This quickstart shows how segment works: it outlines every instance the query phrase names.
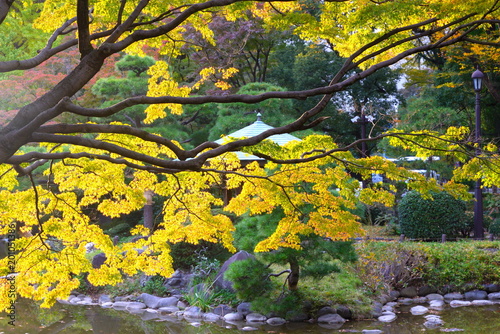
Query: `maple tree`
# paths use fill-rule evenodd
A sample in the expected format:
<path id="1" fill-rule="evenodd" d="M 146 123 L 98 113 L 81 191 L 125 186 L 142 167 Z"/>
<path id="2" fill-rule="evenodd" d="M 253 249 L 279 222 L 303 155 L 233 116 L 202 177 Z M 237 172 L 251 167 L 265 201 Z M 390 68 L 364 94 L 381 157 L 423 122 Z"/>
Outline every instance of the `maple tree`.
<path id="1" fill-rule="evenodd" d="M 20 5 L 32 10 L 30 19 L 20 18 L 7 6 L 0 6 L 0 18 L 6 18 L 0 27 L 7 29 L 14 24 L 25 24 L 49 34 L 46 45 L 31 58 L 0 61 L 0 72 L 25 71 L 35 68 L 64 52 L 77 49 L 72 69 L 32 101 L 21 107 L 12 120 L 0 128 L 0 211 L 1 233 L 12 236 L 15 225 L 15 268 L 9 267 L 8 257 L 1 260 L 0 309 L 9 307 L 7 275 L 15 273 L 17 295 L 43 301 L 43 306 L 49 306 L 58 298 L 64 298 L 80 284 L 77 275 L 88 272 L 88 281 L 95 285 L 113 284 L 121 280 L 123 274 L 171 275 L 173 269 L 168 243 L 209 241 L 221 243 L 231 251 L 233 225 L 228 215 L 214 210 L 224 204 L 211 190 L 215 185 L 242 191 L 223 209 L 238 214 L 263 214 L 279 208 L 284 214 L 271 235 L 256 246 L 256 251 L 266 251 L 284 247 L 300 249 L 300 235 L 314 234 L 335 240 L 346 240 L 363 233 L 357 217 L 349 210 L 358 201 L 392 205 L 394 198 L 393 187 L 376 185 L 361 190 L 352 173 L 368 179 L 373 171 L 384 173 L 388 180 L 408 181 L 409 187 L 422 191 L 437 190 L 441 186 L 376 156 L 358 159 L 349 151 L 360 142 L 338 147 L 329 136 L 314 135 L 281 147 L 265 140 L 272 135 L 313 128 L 325 119 L 324 111 L 334 95 L 381 70 L 419 53 L 477 41 L 468 37 L 485 26 L 498 25 L 498 1 L 471 1 L 463 4 L 452 0 L 392 1 L 323 1 L 312 7 L 301 1 L 272 1 L 228 0 L 151 2 L 147 0 L 117 2 L 78 0 L 74 2 L 48 0 L 37 5 L 20 1 Z M 182 82 L 171 63 L 182 54 L 183 47 L 201 47 L 186 41 L 186 31 L 194 31 L 210 44 L 214 45 L 215 33 L 210 24 L 220 19 L 235 23 L 242 17 L 260 19 L 265 30 L 294 34 L 310 43 L 326 43 L 345 60 L 326 84 L 297 91 L 275 90 L 254 95 L 234 93 L 232 80 L 238 76 L 238 68 L 216 63 L 199 70 L 198 75 Z M 202 106 L 211 103 L 236 103 L 254 104 L 274 99 L 306 99 L 319 96 L 319 101 L 292 121 L 250 138 L 235 139 L 221 145 L 208 141 L 190 149 L 184 148 L 178 141 L 107 119 L 136 105 L 147 105 L 143 122 L 148 125 L 168 116 L 182 114 L 184 106 Z M 121 53 L 143 56 L 150 52 L 160 56 L 148 70 L 148 94 L 124 99 L 111 106 L 99 108 L 83 104 L 77 97 L 88 83 L 99 78 L 107 60 Z M 136 241 L 116 245 L 82 210 L 94 204 L 105 216 L 114 217 L 142 208 L 146 201 L 143 193 L 149 190 L 164 198 L 163 220 L 152 230 L 142 226 L 135 226 Z M 467 151 L 461 149 L 465 130 L 459 129 L 444 136 L 431 133 L 408 136 L 397 132 L 368 139 L 391 136 L 401 141 L 397 144 L 418 150 L 420 155 L 451 150 L 449 144 L 459 142 L 455 153 L 465 159 Z M 494 163 L 496 148 L 488 146 L 484 157 L 470 160 L 456 176 L 466 178 L 481 174 L 488 178 L 485 184 L 499 183 Z M 91 242 L 106 255 L 106 264 L 94 269 L 86 255 L 86 242 Z M 256 163 L 242 166 L 231 151 L 245 151 L 268 160 L 265 169 Z M 63 115 L 103 119 L 100 123 L 50 122 Z M 46 164 L 44 184 L 35 178 L 33 170 Z M 451 181 L 442 187 L 459 196 L 461 186 Z M 28 178 L 32 185 L 28 190 L 19 187 L 19 177 Z M 497 34 L 488 34 L 488 44 L 499 43 Z M 314 208 L 307 215 L 300 210 L 303 205 Z M 78 38 L 61 39 L 76 30 Z M 490 169 L 482 169 L 487 156 Z M 209 94 L 215 86 L 219 94 Z"/>

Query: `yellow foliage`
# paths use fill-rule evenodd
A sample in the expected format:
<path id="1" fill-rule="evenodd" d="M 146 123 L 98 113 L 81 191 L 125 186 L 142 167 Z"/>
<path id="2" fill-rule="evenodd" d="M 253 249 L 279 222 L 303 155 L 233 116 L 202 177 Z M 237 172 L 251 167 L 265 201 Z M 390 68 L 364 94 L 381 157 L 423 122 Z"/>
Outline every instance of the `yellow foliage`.
<path id="1" fill-rule="evenodd" d="M 0 234 L 15 235 L 15 278 L 17 295 L 42 301 L 42 306 L 50 306 L 59 298 L 66 298 L 79 284 L 76 276 L 87 273 L 89 281 L 95 285 L 114 284 L 135 273 L 171 275 L 173 271 L 169 243 L 184 242 L 196 244 L 203 240 L 220 243 L 234 252 L 232 233 L 235 229 L 229 214 L 266 214 L 278 209 L 285 214 L 271 235 L 257 245 L 255 251 L 267 251 L 285 247 L 300 249 L 301 235 L 315 234 L 334 240 L 346 240 L 364 234 L 358 218 L 353 212 L 358 203 L 392 206 L 394 202 L 394 187 L 383 185 L 362 189 L 352 173 L 368 180 L 373 172 L 382 174 L 389 180 L 407 182 L 408 186 L 427 195 L 431 190 L 446 189 L 455 196 L 465 198 L 469 196 L 459 181 L 481 179 L 486 186 L 500 185 L 499 158 L 496 145 L 486 143 L 484 153 L 470 160 L 457 143 L 470 136 L 467 128 L 450 128 L 444 135 L 428 131 L 407 135 L 397 131 L 392 132 L 390 144 L 414 151 L 421 159 L 450 151 L 450 157 L 465 163 L 455 170 L 453 181 L 442 186 L 380 157 L 357 159 L 349 152 L 342 152 L 329 136 L 314 135 L 281 147 L 269 141 L 242 150 L 249 153 L 261 152 L 277 159 L 307 159 L 321 154 L 325 156 L 296 164 L 280 164 L 269 162 L 263 169 L 256 161 L 244 167 L 232 152 L 210 160 L 200 171 L 185 171 L 171 174 L 138 170 L 108 160 L 125 158 L 118 154 L 85 147 L 44 144 L 52 152 L 85 153 L 95 158 L 69 158 L 53 162 L 44 174 L 48 181 L 27 189 L 20 189 L 16 171 L 8 165 L 0 165 Z M 312 42 L 327 42 L 342 56 L 349 56 L 360 47 L 394 29 L 432 18 L 448 23 L 471 12 L 484 12 L 493 2 L 482 0 L 463 1 L 449 0 L 383 1 L 354 0 L 317 2 L 321 10 L 313 15 L 304 9 L 308 1 L 261 2 L 241 1 L 217 9 L 229 20 L 254 15 L 264 20 L 265 27 L 289 30 Z M 185 28 L 180 26 L 162 36 L 133 44 L 125 51 L 142 55 L 146 45 L 165 57 L 149 68 L 148 97 L 187 97 L 209 80 L 221 89 L 230 89 L 229 80 L 239 71 L 233 67 L 225 69 L 209 67 L 200 71 L 199 78 L 188 85 L 179 84 L 171 74 L 167 58 L 180 55 Z M 94 207 L 102 216 L 117 217 L 142 209 L 145 203 L 144 192 L 151 190 L 163 200 L 162 214 L 153 230 L 137 225 L 131 233 L 139 238 L 135 241 L 115 245 L 88 211 Z M 45 31 L 53 31 L 75 15 L 76 3 L 59 0 L 46 0 L 33 26 Z M 97 140 L 162 159 L 175 159 L 173 152 L 165 147 L 127 135 L 99 134 Z M 93 18 L 90 26 L 91 34 L 116 27 L 116 14 L 122 2 L 106 0 L 92 0 Z M 391 44 L 402 38 L 413 36 L 415 29 L 397 33 L 359 55 L 356 62 L 376 50 L 386 49 L 363 63 L 362 68 L 415 46 L 412 42 Z M 203 0 L 151 1 L 144 10 L 142 19 L 148 20 L 175 9 L 177 15 Z M 208 25 L 215 11 L 198 11 L 185 21 L 208 41 L 214 43 L 214 34 Z M 183 112 L 181 104 L 158 104 L 147 107 L 145 124 L 167 116 L 166 110 L 178 116 Z M 2 277 L 12 273 L 8 258 L 0 259 L 0 310 L 9 306 L 9 281 Z M 94 269 L 86 255 L 85 245 L 91 241 L 107 258 L 100 268 Z M 491 59 L 498 60 L 498 50 L 485 46 L 479 46 L 469 51 L 487 55 Z M 133 11 L 137 1 L 123 2 L 123 18 Z M 220 194 L 225 191 L 234 191 L 235 195 L 226 206 Z M 167 15 L 162 22 L 151 22 L 149 28 L 173 19 Z M 125 39 L 136 29 L 147 28 L 140 25 L 120 37 Z M 145 163 L 126 159 L 142 168 L 147 167 Z M 433 22 L 419 29 L 433 28 Z M 92 42 L 98 47 L 101 40 Z"/>
<path id="2" fill-rule="evenodd" d="M 179 86 L 178 83 L 173 80 L 169 72 L 168 64 L 163 61 L 158 61 L 147 70 L 150 77 L 148 81 L 148 96 L 156 97 L 161 96 L 169 96 L 187 97 L 191 91 L 191 88 L 184 86 Z M 182 105 L 178 104 L 172 104 L 154 104 L 149 106 L 145 111 L 147 116 L 144 122 L 148 124 L 159 118 L 166 117 L 165 108 L 170 109 L 171 113 L 177 115 L 182 114 Z"/>

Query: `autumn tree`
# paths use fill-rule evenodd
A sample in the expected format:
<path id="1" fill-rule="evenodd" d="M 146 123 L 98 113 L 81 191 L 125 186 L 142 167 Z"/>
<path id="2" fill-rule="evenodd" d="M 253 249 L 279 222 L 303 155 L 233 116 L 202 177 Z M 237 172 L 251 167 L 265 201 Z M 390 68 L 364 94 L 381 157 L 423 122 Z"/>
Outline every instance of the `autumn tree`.
<path id="1" fill-rule="evenodd" d="M 314 234 L 334 240 L 346 240 L 362 233 L 358 218 L 348 210 L 357 201 L 393 205 L 393 192 L 376 185 L 363 189 L 350 177 L 354 173 L 368 179 L 373 171 L 383 172 L 389 180 L 407 180 L 410 187 L 424 192 L 442 187 L 376 156 L 358 159 L 349 151 L 360 142 L 339 146 L 328 136 L 314 135 L 281 147 L 264 140 L 272 135 L 314 128 L 329 116 L 323 112 L 333 97 L 355 84 L 404 59 L 423 52 L 446 48 L 459 43 L 497 45 L 496 33 L 479 40 L 469 37 L 486 26 L 498 26 L 498 2 L 493 0 L 462 3 L 454 1 L 325 1 L 315 8 L 301 1 L 201 0 L 189 2 L 183 0 L 155 3 L 145 0 L 115 3 L 80 0 L 73 2 L 49 0 L 38 4 L 21 3 L 32 13 L 27 20 L 8 6 L 0 6 L 1 29 L 9 29 L 14 24 L 50 34 L 44 47 L 38 49 L 22 44 L 30 58 L 10 58 L 0 62 L 0 72 L 28 71 L 66 51 L 77 50 L 71 69 L 43 94 L 20 108 L 13 119 L 0 129 L 0 220 L 3 234 L 15 237 L 15 266 L 8 266 L 8 258 L 1 260 L 0 273 L 2 277 L 0 309 L 10 306 L 8 290 L 14 277 L 17 295 L 44 301 L 43 306 L 51 305 L 57 298 L 63 298 L 80 285 L 76 275 L 88 273 L 88 281 L 95 285 L 114 284 L 124 276 L 137 273 L 169 275 L 173 272 L 168 243 L 209 241 L 221 243 L 232 251 L 232 221 L 220 208 L 224 202 L 211 191 L 215 185 L 242 190 L 224 209 L 239 214 L 259 214 L 282 210 L 283 216 L 270 236 L 256 245 L 256 252 L 284 248 L 300 249 L 300 235 Z M 231 81 L 238 73 L 239 67 L 213 64 L 202 69 L 192 81 L 180 82 L 172 60 L 182 56 L 186 30 L 194 29 L 214 46 L 216 34 L 209 24 L 219 17 L 234 23 L 241 17 L 263 21 L 263 28 L 292 33 L 312 45 L 328 43 L 345 60 L 339 68 L 335 68 L 328 82 L 299 90 L 274 90 L 253 95 L 231 94 Z M 181 115 L 185 106 L 215 103 L 237 103 L 254 104 L 275 99 L 305 100 L 319 96 L 318 103 L 299 112 L 294 120 L 250 138 L 237 139 L 220 145 L 213 142 L 203 142 L 192 148 L 186 148 L 173 139 L 120 123 L 109 122 L 109 118 L 137 105 L 147 105 L 143 122 L 148 125 L 169 115 Z M 86 84 L 99 78 L 107 60 L 121 53 L 144 56 L 152 50 L 161 57 L 148 70 L 148 91 L 146 95 L 124 98 L 112 106 L 100 108 L 82 104 L 79 97 Z M 83 208 L 93 205 L 104 214 L 113 217 L 143 208 L 145 191 L 151 191 L 164 198 L 163 221 L 152 228 L 135 226 L 136 241 L 115 245 L 99 226 L 83 213 Z M 448 151 L 450 142 L 456 143 L 455 154 L 468 155 L 462 129 L 454 129 L 444 136 L 428 133 L 409 136 L 395 132 L 378 136 L 391 136 L 425 154 Z M 494 163 L 496 148 L 488 145 L 484 156 L 471 161 L 457 177 L 484 175 L 490 183 L 499 182 Z M 99 268 L 93 268 L 85 255 L 85 244 L 91 241 L 106 255 L 106 262 Z M 268 159 L 266 169 L 253 163 L 243 167 L 232 152 L 239 150 Z M 52 122 L 62 115 L 102 119 L 100 123 Z M 32 171 L 47 164 L 43 179 L 36 178 Z M 32 185 L 29 189 L 19 188 L 19 178 L 27 178 Z M 457 195 L 460 187 L 452 182 L 443 186 Z M 38 144 L 37 149 L 24 154 L 20 148 Z M 223 91 L 215 96 L 205 93 L 214 86 Z M 301 208 L 303 204 L 314 209 L 306 214 Z M 77 31 L 77 38 L 62 39 Z M 15 49 L 20 45 L 13 43 L 8 48 Z M 481 169 L 487 162 L 491 168 Z"/>

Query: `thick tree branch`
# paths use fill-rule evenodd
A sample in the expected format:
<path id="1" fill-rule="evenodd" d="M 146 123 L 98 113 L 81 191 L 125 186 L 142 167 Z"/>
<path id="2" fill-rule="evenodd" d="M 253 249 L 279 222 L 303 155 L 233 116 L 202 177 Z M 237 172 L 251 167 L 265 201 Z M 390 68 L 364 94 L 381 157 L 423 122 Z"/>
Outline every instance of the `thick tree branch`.
<path id="1" fill-rule="evenodd" d="M 0 0 L 0 24 L 3 23 L 3 22 L 7 16 L 13 3 L 14 3 L 14 0 Z"/>
<path id="2" fill-rule="evenodd" d="M 400 53 L 389 59 L 372 66 L 363 71 L 342 79 L 357 64 L 351 61 L 365 50 L 400 32 L 416 29 L 437 21 L 430 19 L 418 24 L 399 28 L 389 32 L 379 39 L 362 47 L 343 66 L 328 86 L 308 90 L 291 92 L 270 92 L 252 96 L 238 95 L 189 97 L 185 98 L 168 96 L 155 98 L 144 96 L 127 99 L 111 107 L 99 110 L 82 108 L 69 103 L 68 97 L 72 96 L 88 82 L 100 70 L 104 60 L 112 54 L 120 51 L 138 41 L 163 35 L 178 27 L 191 16 L 202 10 L 228 5 L 245 0 L 211 0 L 182 8 L 175 18 L 156 28 L 134 31 L 127 37 L 118 42 L 118 38 L 135 24 L 135 20 L 149 0 L 142 0 L 127 20 L 113 31 L 104 32 L 110 42 L 102 44 L 98 49 L 91 51 L 71 73 L 50 91 L 36 101 L 22 108 L 8 125 L 0 131 L 0 161 L 5 161 L 20 147 L 34 138 L 29 138 L 31 133 L 36 132 L 39 127 L 64 111 L 87 116 L 105 117 L 118 112 L 127 107 L 138 104 L 170 103 L 191 104 L 201 104 L 209 102 L 228 103 L 237 102 L 254 103 L 273 98 L 304 99 L 312 96 L 323 95 L 321 101 L 313 108 L 305 112 L 295 121 L 287 125 L 267 131 L 257 136 L 212 149 L 197 156 L 198 148 L 189 152 L 200 162 L 224 152 L 255 144 L 271 135 L 296 131 L 309 127 L 308 123 L 324 109 L 334 93 L 344 90 L 349 86 L 369 76 L 380 69 L 392 65 L 410 55 L 439 48 L 459 42 L 471 31 L 484 21 L 475 21 L 454 29 L 469 28 L 457 36 L 451 33 L 445 36 L 437 43 L 424 44 Z M 399 45 L 402 41 L 396 41 L 388 46 L 381 48 L 361 60 L 366 60 Z M 449 24 L 429 30 L 424 36 L 449 28 Z M 181 160 L 192 157 L 179 152 L 178 155 Z M 468 18 L 468 16 L 452 23 L 456 24 Z M 211 147 L 212 143 L 203 145 Z M 411 40 L 419 37 L 411 36 Z"/>
<path id="3" fill-rule="evenodd" d="M 82 59 L 93 50 L 93 48 L 90 42 L 89 17 L 89 4 L 88 0 L 77 0 L 77 17 L 78 33 L 79 51 Z"/>

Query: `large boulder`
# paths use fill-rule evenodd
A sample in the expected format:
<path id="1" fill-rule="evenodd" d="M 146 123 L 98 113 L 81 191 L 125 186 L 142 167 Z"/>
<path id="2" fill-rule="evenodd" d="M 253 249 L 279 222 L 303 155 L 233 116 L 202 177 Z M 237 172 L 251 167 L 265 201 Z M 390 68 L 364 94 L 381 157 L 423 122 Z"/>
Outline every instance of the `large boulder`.
<path id="1" fill-rule="evenodd" d="M 146 293 L 142 293 L 139 297 L 139 299 L 143 301 L 143 303 L 147 305 L 147 307 L 155 309 L 162 307 L 165 307 L 176 306 L 179 300 L 177 297 L 159 297 Z"/>
<path id="2" fill-rule="evenodd" d="M 241 314 L 244 317 L 252 312 L 251 309 L 251 303 L 247 302 L 243 302 L 237 306 L 237 313 Z"/>
<path id="3" fill-rule="evenodd" d="M 98 269 L 99 268 L 103 265 L 107 258 L 105 254 L 106 253 L 99 253 L 95 255 L 94 256 L 92 259 L 92 266 L 94 269 Z"/>
<path id="4" fill-rule="evenodd" d="M 245 251 L 239 251 L 232 256 L 226 261 L 224 263 L 217 274 L 215 280 L 214 285 L 221 289 L 225 289 L 233 291 L 232 282 L 224 279 L 224 275 L 227 270 L 232 263 L 239 261 L 245 260 L 251 258 L 255 256 Z"/>

